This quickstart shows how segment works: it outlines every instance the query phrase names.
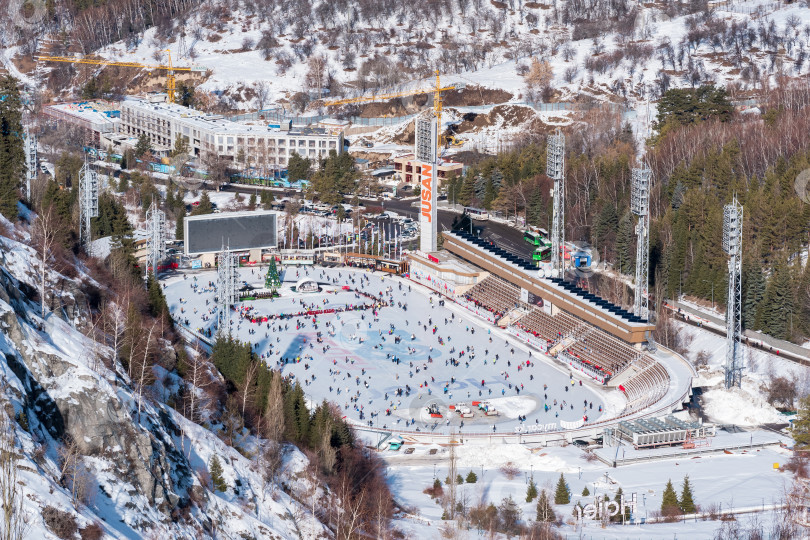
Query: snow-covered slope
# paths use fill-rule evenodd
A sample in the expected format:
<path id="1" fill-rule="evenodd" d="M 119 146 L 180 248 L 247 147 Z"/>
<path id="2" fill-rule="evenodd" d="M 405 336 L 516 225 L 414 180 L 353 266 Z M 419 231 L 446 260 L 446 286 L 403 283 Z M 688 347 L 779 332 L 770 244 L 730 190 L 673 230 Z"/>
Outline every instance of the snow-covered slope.
<path id="1" fill-rule="evenodd" d="M 79 529 L 97 522 L 110 538 L 166 537 L 171 538 L 227 537 L 274 538 L 315 538 L 328 535 L 328 530 L 292 497 L 303 498 L 303 493 L 323 493 L 323 489 L 306 481 L 307 459 L 294 447 L 285 447 L 282 470 L 274 482 L 266 482 L 264 472 L 252 457 L 255 453 L 256 440 L 244 439 L 245 456 L 228 446 L 208 430 L 185 419 L 173 409 L 146 397 L 142 402 L 119 362 L 109 362 L 113 352 L 105 343 L 92 339 L 85 311 L 76 308 L 66 321 L 63 315 L 67 310 L 50 312 L 43 318 L 34 299 L 37 283 L 36 252 L 14 239 L 0 237 L 0 381 L 0 407 L 6 429 L 0 430 L 0 444 L 13 450 L 12 464 L 19 477 L 15 485 L 24 507 L 16 514 L 27 518 L 30 538 L 56 538 L 43 517 L 43 509 L 50 506 L 73 516 Z M 76 279 L 62 280 L 50 272 L 55 304 L 65 305 L 69 299 L 83 306 L 82 283 L 93 281 L 80 267 Z M 206 468 L 215 454 L 221 462 L 227 491 L 212 491 Z M 4 219 L 2 228 L 14 231 L 14 226 Z"/>
<path id="2" fill-rule="evenodd" d="M 534 58 L 550 62 L 552 97 L 555 101 L 569 101 L 586 95 L 598 100 L 627 101 L 640 107 L 669 86 L 691 86 L 705 81 L 752 90 L 780 75 L 798 76 L 807 72 L 810 8 L 797 4 L 779 4 L 756 0 L 717 5 L 708 12 L 679 12 L 686 4 L 591 3 L 587 6 L 561 1 L 556 8 L 533 2 L 462 1 L 431 4 L 421 18 L 407 17 L 417 6 L 380 4 L 379 11 L 369 16 L 351 1 L 345 10 L 337 9 L 328 1 L 309 2 L 314 17 L 302 21 L 285 13 L 281 3 L 260 16 L 245 8 L 221 10 L 226 1 L 208 3 L 169 32 L 153 28 L 128 44 L 119 42 L 97 52 L 105 58 L 153 63 L 164 58 L 168 48 L 176 64 L 190 63 L 210 69 L 211 74 L 199 89 L 217 93 L 228 105 L 241 108 L 266 107 L 297 92 L 354 95 L 368 89 L 430 87 L 434 68 L 444 73 L 443 82 L 473 84 L 510 92 L 513 101 L 542 100 L 539 87 L 530 92 L 522 75 Z M 323 59 L 322 68 L 313 68 L 313 58 Z"/>

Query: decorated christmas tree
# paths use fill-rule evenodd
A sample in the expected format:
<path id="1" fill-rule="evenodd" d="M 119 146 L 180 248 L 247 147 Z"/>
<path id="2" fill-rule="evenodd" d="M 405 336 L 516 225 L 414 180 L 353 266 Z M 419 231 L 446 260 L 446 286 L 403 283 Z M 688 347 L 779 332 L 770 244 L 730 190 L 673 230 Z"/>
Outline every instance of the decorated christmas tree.
<path id="1" fill-rule="evenodd" d="M 276 293 L 278 288 L 281 286 L 281 282 L 277 268 L 276 263 L 275 257 L 271 257 L 269 266 L 265 281 L 265 288 L 270 290 L 274 293 Z"/>

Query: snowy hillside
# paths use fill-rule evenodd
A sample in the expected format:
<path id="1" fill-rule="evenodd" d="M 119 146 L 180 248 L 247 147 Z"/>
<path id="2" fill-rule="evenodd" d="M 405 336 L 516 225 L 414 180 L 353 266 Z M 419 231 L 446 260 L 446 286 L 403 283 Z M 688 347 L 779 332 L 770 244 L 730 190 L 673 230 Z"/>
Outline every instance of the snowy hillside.
<path id="1" fill-rule="evenodd" d="M 52 271 L 47 276 L 55 295 L 50 305 L 73 306 L 48 312 L 44 318 L 35 299 L 38 283 L 36 252 L 14 239 L 0 236 L 0 372 L 3 388 L 0 398 L 4 410 L 0 440 L 4 456 L 8 450 L 16 458 L 0 460 L 2 472 L 16 471 L 18 500 L 23 505 L 17 515 L 26 520 L 30 538 L 55 538 L 63 528 L 100 531 L 112 538 L 141 538 L 145 537 L 194 538 L 209 536 L 271 538 L 314 538 L 327 534 L 325 527 L 293 498 L 324 496 L 323 489 L 306 481 L 307 459 L 293 446 L 286 447 L 278 478 L 269 482 L 251 457 L 256 451 L 256 439 L 242 440 L 244 455 L 226 444 L 208 430 L 185 419 L 174 410 L 147 396 L 156 390 L 135 385 L 119 362 L 111 363 L 112 349 L 98 338 L 81 307 L 88 301 L 85 293 L 98 286 L 81 267 L 77 276 L 68 280 Z M 226 489 L 213 491 L 207 469 L 214 455 L 221 461 Z M 0 225 L 12 232 L 15 226 L 4 220 Z"/>
<path id="2" fill-rule="evenodd" d="M 175 29 L 151 28 L 139 38 L 110 45 L 97 52 L 104 58 L 152 63 L 164 59 L 168 48 L 176 65 L 190 63 L 211 70 L 200 90 L 215 92 L 227 107 L 247 109 L 274 106 L 284 102 L 286 110 L 300 111 L 309 99 L 291 99 L 296 92 L 337 96 L 354 95 L 377 89 L 430 87 L 434 68 L 442 71 L 444 83 L 463 83 L 501 90 L 511 95 L 483 102 L 526 101 L 572 101 L 590 97 L 600 101 L 626 102 L 638 108 L 667 88 L 711 82 L 744 90 L 755 90 L 781 76 L 801 76 L 810 68 L 806 58 L 810 42 L 810 8 L 759 1 L 719 3 L 707 12 L 697 9 L 693 15 L 684 4 L 587 3 L 561 2 L 555 5 L 510 0 L 505 2 L 479 0 L 410 5 L 381 3 L 370 13 L 363 4 L 347 3 L 344 10 L 329 2 L 269 3 L 259 14 L 248 6 L 221 1 L 205 5 L 184 20 L 175 22 Z M 527 79 L 533 60 L 548 61 L 550 69 Z M 285 8 L 307 6 L 313 15 L 296 20 Z M 463 98 L 473 105 L 475 97 L 470 91 Z"/>

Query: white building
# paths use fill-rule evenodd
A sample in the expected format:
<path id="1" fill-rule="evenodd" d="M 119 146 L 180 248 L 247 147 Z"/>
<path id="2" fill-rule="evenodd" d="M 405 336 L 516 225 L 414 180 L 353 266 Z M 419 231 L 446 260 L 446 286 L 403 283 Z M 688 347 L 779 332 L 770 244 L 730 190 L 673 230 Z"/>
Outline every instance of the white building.
<path id="1" fill-rule="evenodd" d="M 149 99 L 129 98 L 121 102 L 121 114 L 120 133 L 135 137 L 145 134 L 150 137 L 154 149 L 167 151 L 174 147 L 176 139 L 182 136 L 187 142 L 190 154 L 204 159 L 214 154 L 243 167 L 286 168 L 290 155 L 297 153 L 315 162 L 328 156 L 331 151 L 343 152 L 344 143 L 342 131 L 335 134 L 320 128 L 301 128 L 269 127 L 265 124 L 244 124 L 231 121 L 220 116 L 197 111 L 177 104 L 167 103 L 158 96 Z"/>

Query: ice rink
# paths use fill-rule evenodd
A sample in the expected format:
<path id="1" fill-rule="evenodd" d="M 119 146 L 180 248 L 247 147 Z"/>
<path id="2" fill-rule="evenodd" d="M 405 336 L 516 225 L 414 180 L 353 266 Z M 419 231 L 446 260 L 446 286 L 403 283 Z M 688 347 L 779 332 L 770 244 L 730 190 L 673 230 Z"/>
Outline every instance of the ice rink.
<path id="1" fill-rule="evenodd" d="M 402 430 L 455 429 L 462 432 L 512 432 L 516 426 L 545 425 L 587 418 L 588 423 L 598 420 L 604 413 L 604 391 L 570 378 L 566 369 L 537 351 L 532 352 L 447 299 L 443 307 L 438 296 L 403 278 L 381 273 L 344 268 L 290 267 L 280 269 L 283 282 L 279 298 L 240 302 L 232 313 L 232 333 L 240 340 L 250 342 L 260 360 L 300 382 L 310 402 L 327 400 L 340 406 L 348 418 L 359 424 Z M 163 280 L 168 303 L 175 320 L 192 330 L 216 335 L 215 271 L 197 271 Z M 239 268 L 239 284 L 263 288 L 266 267 Z M 318 281 L 320 292 L 294 292 L 293 287 L 304 276 Z M 470 408 L 473 417 L 462 418 L 448 407 L 461 404 Z M 473 402 L 488 402 L 498 415 L 488 415 Z M 437 404 L 442 418 L 430 417 L 426 406 Z M 333 310 L 315 315 L 300 315 L 312 311 Z"/>

